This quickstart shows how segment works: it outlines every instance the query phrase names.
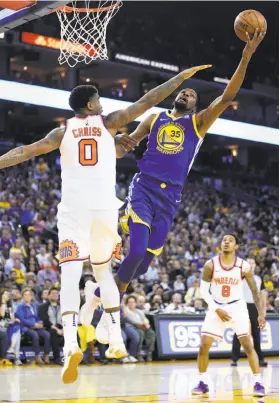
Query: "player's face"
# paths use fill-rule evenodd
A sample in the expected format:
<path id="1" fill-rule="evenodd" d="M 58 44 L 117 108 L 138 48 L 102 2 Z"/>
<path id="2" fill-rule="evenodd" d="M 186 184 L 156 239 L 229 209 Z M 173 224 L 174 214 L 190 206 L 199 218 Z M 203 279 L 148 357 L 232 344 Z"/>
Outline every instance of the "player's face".
<path id="1" fill-rule="evenodd" d="M 177 96 L 175 100 L 174 105 L 176 109 L 177 110 L 181 112 L 186 111 L 193 111 L 196 109 L 197 99 L 197 95 L 195 91 L 191 89 L 183 89 Z"/>
<path id="2" fill-rule="evenodd" d="M 223 253 L 228 254 L 234 252 L 238 249 L 238 244 L 237 246 L 236 241 L 234 237 L 230 235 L 225 235 L 223 238 L 221 245 L 221 249 Z"/>
<path id="3" fill-rule="evenodd" d="M 100 98 L 98 94 L 95 94 L 90 100 L 87 105 L 87 107 L 92 113 L 92 114 L 96 115 L 100 115 L 102 113 L 103 109 L 100 102 Z"/>

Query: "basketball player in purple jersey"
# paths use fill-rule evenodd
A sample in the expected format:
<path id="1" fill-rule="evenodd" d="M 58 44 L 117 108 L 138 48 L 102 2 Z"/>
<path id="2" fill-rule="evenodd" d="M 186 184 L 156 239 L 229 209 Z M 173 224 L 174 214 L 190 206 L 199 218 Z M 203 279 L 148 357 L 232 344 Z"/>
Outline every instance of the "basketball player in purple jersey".
<path id="1" fill-rule="evenodd" d="M 198 96 L 193 89 L 183 89 L 176 98 L 171 111 L 151 115 L 141 122 L 135 131 L 131 135 L 135 140 L 140 141 L 149 136 L 147 150 L 138 164 L 140 173 L 135 175 L 129 189 L 127 214 L 121 220 L 122 229 L 130 234 L 130 251 L 122 263 L 115 278 L 121 294 L 125 292 L 131 280 L 138 277 L 146 272 L 154 256 L 158 256 L 162 251 L 165 239 L 180 205 L 182 188 L 205 136 L 210 127 L 231 103 L 236 96 L 244 80 L 248 64 L 253 54 L 265 36 L 265 31 L 256 30 L 253 39 L 249 38 L 243 51 L 242 58 L 223 94 L 215 100 L 208 108 L 197 113 Z M 82 308 L 81 319 L 86 324 L 91 322 L 93 311 L 100 300 L 100 291 L 94 283 L 88 282 L 85 289 L 86 303 Z M 105 321 L 102 317 L 96 330 L 96 335 L 99 340 L 104 342 L 108 341 Z M 117 151 L 117 157 L 121 157 L 126 154 L 120 146 Z"/>

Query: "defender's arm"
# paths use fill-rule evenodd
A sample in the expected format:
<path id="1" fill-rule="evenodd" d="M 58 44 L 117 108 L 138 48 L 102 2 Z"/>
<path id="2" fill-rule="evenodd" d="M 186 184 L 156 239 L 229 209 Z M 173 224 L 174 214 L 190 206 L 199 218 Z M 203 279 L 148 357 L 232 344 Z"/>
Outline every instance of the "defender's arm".
<path id="1" fill-rule="evenodd" d="M 157 115 L 153 114 L 144 119 L 140 124 L 139 124 L 134 132 L 131 135 L 127 136 L 135 142 L 137 146 L 143 139 L 149 135 L 150 131 L 151 125 L 153 121 Z M 131 151 L 132 148 L 127 148 L 121 144 L 118 142 L 120 142 L 120 138 L 118 138 L 119 135 L 115 137 L 116 149 L 117 158 L 122 158 L 127 152 Z"/>
<path id="2" fill-rule="evenodd" d="M 237 94 L 239 90 L 243 83 L 248 65 L 251 58 L 257 47 L 261 42 L 265 36 L 265 32 L 263 31 L 256 30 L 254 36 L 251 41 L 247 33 L 248 40 L 243 53 L 242 58 L 235 72 L 227 86 L 223 94 L 219 97 L 206 109 L 200 112 L 196 116 L 196 122 L 199 133 L 204 137 L 208 130 L 215 121 L 226 109 L 231 103 Z"/>
<path id="3" fill-rule="evenodd" d="M 41 140 L 30 145 L 18 147 L 12 150 L 0 157 L 0 169 L 15 165 L 16 165 L 33 157 L 48 153 L 60 147 L 61 142 L 65 132 L 65 127 L 61 128 L 57 128 L 51 131 L 46 137 Z"/>
<path id="4" fill-rule="evenodd" d="M 117 111 L 110 114 L 104 118 L 105 124 L 108 129 L 116 129 L 121 127 L 131 122 L 144 113 L 149 109 L 163 101 L 166 98 L 176 89 L 187 79 L 194 75 L 197 71 L 205 69 L 211 66 L 209 65 L 202 66 L 193 67 L 180 73 L 176 76 L 169 80 L 165 83 L 153 89 L 146 94 L 136 102 L 127 108 L 126 109 Z"/>

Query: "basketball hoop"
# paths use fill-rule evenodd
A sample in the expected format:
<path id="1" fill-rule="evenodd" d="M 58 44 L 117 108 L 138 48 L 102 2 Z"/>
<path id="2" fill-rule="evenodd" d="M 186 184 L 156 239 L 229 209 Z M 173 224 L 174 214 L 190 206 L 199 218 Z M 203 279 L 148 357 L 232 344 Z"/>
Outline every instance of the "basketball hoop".
<path id="1" fill-rule="evenodd" d="M 77 3 L 81 4 L 81 1 L 73 1 L 71 6 L 63 6 L 56 10 L 57 15 L 59 19 L 61 27 L 61 32 L 60 55 L 58 59 L 60 64 L 67 63 L 70 67 L 74 67 L 78 63 L 83 62 L 87 64 L 97 59 L 108 60 L 106 41 L 106 33 L 108 24 L 118 11 L 122 5 L 122 1 L 113 1 L 111 0 L 99 1 L 97 8 L 91 8 L 93 1 L 87 0 L 83 2 L 84 8 L 77 7 Z"/>

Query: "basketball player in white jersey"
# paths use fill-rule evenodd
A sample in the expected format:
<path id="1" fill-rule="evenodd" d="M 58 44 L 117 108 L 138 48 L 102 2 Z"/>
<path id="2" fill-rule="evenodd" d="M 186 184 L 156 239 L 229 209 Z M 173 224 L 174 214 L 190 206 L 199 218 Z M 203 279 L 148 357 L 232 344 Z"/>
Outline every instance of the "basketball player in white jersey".
<path id="1" fill-rule="evenodd" d="M 242 279 L 245 278 L 252 293 L 256 307 L 258 311 L 258 320 L 260 328 L 265 328 L 265 322 L 264 312 L 258 290 L 253 275 L 250 264 L 235 255 L 238 248 L 238 242 L 236 237 L 232 234 L 228 234 L 223 237 L 221 245 L 221 254 L 206 262 L 200 287 L 202 296 L 208 305 L 208 309 L 202 329 L 201 334 L 201 344 L 198 357 L 198 364 L 200 379 L 198 386 L 193 389 L 193 394 L 197 395 L 208 393 L 209 389 L 207 383 L 207 371 L 209 359 L 209 351 L 214 340 L 222 340 L 226 328 L 230 326 L 234 329 L 241 344 L 248 358 L 249 364 L 254 375 L 254 386 L 253 395 L 259 397 L 264 396 L 265 392 L 263 385 L 261 384 L 259 360 L 255 350 L 251 341 L 249 316 L 246 303 L 243 297 L 243 290 Z"/>
<path id="2" fill-rule="evenodd" d="M 58 209 L 59 254 L 61 268 L 61 307 L 65 342 L 64 349 L 65 362 L 62 372 L 62 382 L 71 383 L 77 379 L 78 373 L 77 367 L 82 359 L 82 353 L 77 343 L 77 319 L 80 303 L 79 282 L 82 271 L 83 261 L 90 259 L 94 267 L 95 277 L 100 287 L 107 325 L 109 329 L 109 348 L 106 353 L 108 358 L 121 358 L 127 355 L 121 335 L 120 320 L 120 298 L 118 289 L 113 277 L 110 263 L 112 255 L 120 242 L 120 238 L 117 231 L 120 202 L 115 196 L 116 172 L 116 151 L 123 153 L 123 147 L 129 150 L 137 145 L 136 141 L 127 136 L 118 137 L 116 149 L 114 139 L 117 129 L 129 123 L 166 98 L 187 79 L 197 72 L 211 66 L 194 67 L 184 71 L 158 87 L 152 90 L 126 109 L 114 112 L 106 116 L 101 116 L 102 110 L 98 93 L 94 86 L 77 86 L 70 94 L 69 103 L 76 116 L 67 121 L 66 127 L 53 129 L 44 139 L 30 145 L 19 147 L 0 157 L 0 168 L 11 166 L 59 148 L 61 153 L 62 199 Z"/>

